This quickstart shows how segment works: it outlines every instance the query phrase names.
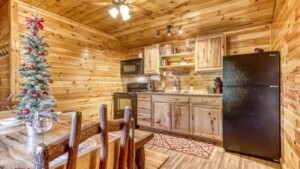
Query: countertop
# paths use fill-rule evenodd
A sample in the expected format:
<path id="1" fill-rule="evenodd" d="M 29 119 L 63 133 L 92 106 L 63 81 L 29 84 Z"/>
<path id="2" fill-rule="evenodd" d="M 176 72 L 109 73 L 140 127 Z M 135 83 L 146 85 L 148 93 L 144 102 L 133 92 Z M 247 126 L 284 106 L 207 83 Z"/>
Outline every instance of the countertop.
<path id="1" fill-rule="evenodd" d="M 125 93 L 130 93 L 145 94 L 160 95 L 173 95 L 188 96 L 208 96 L 221 97 L 224 95 L 220 94 L 215 93 L 217 94 L 203 93 L 198 92 L 192 93 L 183 93 L 167 92 L 122 92 Z"/>

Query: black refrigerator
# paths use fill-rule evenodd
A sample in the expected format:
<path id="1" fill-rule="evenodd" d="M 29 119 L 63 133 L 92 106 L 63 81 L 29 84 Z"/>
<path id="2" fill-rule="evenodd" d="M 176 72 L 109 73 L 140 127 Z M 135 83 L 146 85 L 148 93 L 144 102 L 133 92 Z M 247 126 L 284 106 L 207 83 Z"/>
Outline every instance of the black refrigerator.
<path id="1" fill-rule="evenodd" d="M 228 56 L 224 57 L 223 64 L 223 76 L 224 80 L 223 89 L 223 142 L 225 150 L 232 151 L 263 158 L 271 160 L 278 161 L 280 157 L 280 52 L 263 52 L 265 53 L 246 54 L 242 55 Z"/>

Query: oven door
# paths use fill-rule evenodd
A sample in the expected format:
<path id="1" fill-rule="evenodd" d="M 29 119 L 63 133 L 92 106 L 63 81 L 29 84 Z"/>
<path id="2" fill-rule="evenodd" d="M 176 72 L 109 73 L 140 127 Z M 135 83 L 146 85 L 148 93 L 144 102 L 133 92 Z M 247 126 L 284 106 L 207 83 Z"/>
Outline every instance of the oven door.
<path id="1" fill-rule="evenodd" d="M 144 72 L 143 60 L 141 59 L 135 59 L 133 60 L 121 61 L 121 74 L 122 76 L 131 75 L 142 75 Z"/>
<path id="2" fill-rule="evenodd" d="M 128 106 L 132 108 L 132 116 L 135 120 L 135 125 L 137 128 L 137 95 L 134 93 L 114 93 L 114 111 L 113 118 L 116 119 L 120 119 L 124 118 L 124 111 L 126 106 Z"/>

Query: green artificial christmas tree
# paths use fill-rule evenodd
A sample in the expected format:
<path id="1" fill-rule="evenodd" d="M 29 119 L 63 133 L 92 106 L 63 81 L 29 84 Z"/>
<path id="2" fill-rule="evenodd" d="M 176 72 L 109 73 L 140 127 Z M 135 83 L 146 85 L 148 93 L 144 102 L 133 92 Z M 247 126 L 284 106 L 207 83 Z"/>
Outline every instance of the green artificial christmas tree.
<path id="1" fill-rule="evenodd" d="M 23 46 L 22 49 L 23 51 L 21 55 L 26 57 L 26 59 L 22 61 L 22 63 L 18 71 L 21 76 L 20 82 L 20 86 L 21 90 L 19 95 L 15 97 L 20 99 L 20 103 L 16 106 L 20 109 L 20 112 L 12 112 L 17 115 L 17 119 L 24 119 L 32 122 L 35 112 L 38 112 L 40 117 L 50 118 L 56 121 L 59 113 L 54 111 L 53 108 L 55 105 L 55 97 L 48 95 L 49 87 L 49 83 L 54 83 L 51 79 L 51 75 L 48 69 L 49 67 L 45 57 L 49 54 L 47 48 L 50 46 L 45 42 L 43 42 L 44 36 L 39 35 L 39 31 L 43 29 L 43 18 L 38 18 L 38 14 L 36 12 L 33 19 L 29 18 L 26 18 L 27 23 L 26 25 L 27 29 L 30 29 L 31 33 L 25 33 L 24 38 L 22 41 Z"/>

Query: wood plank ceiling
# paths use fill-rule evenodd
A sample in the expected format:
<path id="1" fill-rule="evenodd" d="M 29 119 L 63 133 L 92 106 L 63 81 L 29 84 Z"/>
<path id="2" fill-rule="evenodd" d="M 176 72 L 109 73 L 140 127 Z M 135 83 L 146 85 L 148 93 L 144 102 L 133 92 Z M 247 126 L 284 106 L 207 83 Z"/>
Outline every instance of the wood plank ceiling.
<path id="1" fill-rule="evenodd" d="M 129 48 L 148 45 L 164 41 L 175 40 L 175 36 L 168 37 L 166 34 L 166 25 L 171 22 L 175 27 L 176 33 L 179 26 L 182 25 L 185 33 L 177 36 L 180 39 L 190 38 L 202 35 L 218 33 L 231 30 L 271 23 L 273 17 L 273 13 L 275 5 L 275 0 L 135 0 L 132 4 L 149 10 L 154 13 L 150 16 L 145 16 L 139 13 L 131 12 L 132 18 L 127 22 L 123 22 L 120 17 L 115 20 L 107 13 L 110 7 L 98 6 L 91 6 L 83 5 L 81 0 L 20 0 L 22 1 L 84 24 L 111 34 L 121 41 L 122 44 Z M 161 30 L 161 34 L 160 38 L 155 38 L 156 30 Z M 111 0 L 98 0 L 99 2 L 109 1 Z M 89 0 L 92 1 L 98 1 L 96 0 Z"/>

